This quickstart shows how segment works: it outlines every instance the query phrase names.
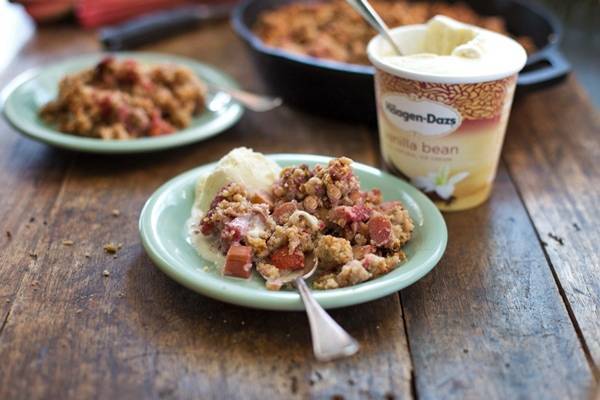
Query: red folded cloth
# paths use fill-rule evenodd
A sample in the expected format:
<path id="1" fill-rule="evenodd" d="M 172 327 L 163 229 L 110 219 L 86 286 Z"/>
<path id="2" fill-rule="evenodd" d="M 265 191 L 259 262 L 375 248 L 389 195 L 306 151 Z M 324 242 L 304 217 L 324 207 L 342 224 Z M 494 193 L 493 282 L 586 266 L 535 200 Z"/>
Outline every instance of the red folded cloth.
<path id="1" fill-rule="evenodd" d="M 90 28 L 118 23 L 145 14 L 189 4 L 217 2 L 222 0 L 12 0 L 13 2 L 22 4 L 33 19 L 39 22 L 53 21 L 61 18 L 73 11 L 82 26 Z"/>
<path id="2" fill-rule="evenodd" d="M 22 5 L 27 13 L 37 22 L 49 22 L 58 20 L 65 17 L 71 13 L 75 0 L 12 0 L 12 2 Z"/>
<path id="3" fill-rule="evenodd" d="M 104 25 L 108 25 L 116 23 L 141 15 L 164 9 L 167 9 L 186 4 L 190 4 L 194 1 L 186 0 L 77 0 L 75 10 L 77 17 L 82 26 L 90 28 Z"/>

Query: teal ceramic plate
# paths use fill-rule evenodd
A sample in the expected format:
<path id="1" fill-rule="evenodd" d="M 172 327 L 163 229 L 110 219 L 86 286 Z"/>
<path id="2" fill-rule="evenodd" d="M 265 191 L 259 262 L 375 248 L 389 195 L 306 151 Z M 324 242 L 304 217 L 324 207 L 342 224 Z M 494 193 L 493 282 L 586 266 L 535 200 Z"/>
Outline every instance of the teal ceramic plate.
<path id="1" fill-rule="evenodd" d="M 292 290 L 275 292 L 266 290 L 262 278 L 256 274 L 247 280 L 222 276 L 219 269 L 199 256 L 190 242 L 185 226 L 186 221 L 189 217 L 194 199 L 194 188 L 198 177 L 215 167 L 213 163 L 189 171 L 172 179 L 157 190 L 146 203 L 140 216 L 139 227 L 143 245 L 151 259 L 167 275 L 188 288 L 204 295 L 226 302 L 249 307 L 276 310 L 304 310 L 299 294 Z M 422 277 L 436 265 L 445 250 L 447 239 L 447 230 L 442 215 L 428 198 L 407 183 L 377 169 L 355 162 L 352 167 L 360 179 L 362 188 L 368 189 L 377 187 L 381 189 L 385 200 L 400 200 L 406 206 L 415 222 L 414 236 L 404 249 L 408 257 L 399 267 L 386 275 L 351 287 L 322 291 L 313 291 L 317 300 L 324 308 L 337 308 L 365 302 L 385 296 L 408 286 Z M 330 158 L 321 156 L 288 154 L 268 156 L 282 166 L 297 165 L 303 163 L 310 165 L 327 163 Z"/>
<path id="2" fill-rule="evenodd" d="M 129 140 L 105 140 L 80 137 L 59 132 L 52 126 L 46 123 L 39 117 L 38 112 L 43 105 L 57 96 L 59 80 L 67 74 L 79 71 L 94 65 L 107 54 L 89 54 L 60 62 L 49 66 L 26 72 L 15 79 L 3 92 L 4 107 L 3 112 L 6 118 L 18 131 L 31 138 L 51 145 L 85 152 L 102 153 L 128 153 L 153 151 L 180 146 L 205 139 L 224 131 L 239 120 L 243 112 L 242 107 L 225 94 L 220 93 L 208 96 L 207 103 L 219 110 L 217 111 L 206 110 L 192 121 L 190 126 L 173 134 L 154 138 L 144 138 Z M 145 64 L 174 63 L 186 66 L 196 73 L 202 80 L 221 86 L 238 88 L 234 80 L 225 74 L 211 67 L 192 60 L 165 54 L 123 52 L 111 54 L 118 58 L 131 58 Z"/>

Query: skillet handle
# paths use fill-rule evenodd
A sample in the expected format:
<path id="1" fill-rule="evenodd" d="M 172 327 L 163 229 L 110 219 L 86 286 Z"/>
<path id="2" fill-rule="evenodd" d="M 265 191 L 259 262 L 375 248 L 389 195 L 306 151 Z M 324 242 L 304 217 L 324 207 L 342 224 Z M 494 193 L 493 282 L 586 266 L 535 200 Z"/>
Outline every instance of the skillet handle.
<path id="1" fill-rule="evenodd" d="M 558 49 L 559 48 L 553 47 L 541 53 L 535 54 L 530 58 L 528 65 L 526 65 L 523 71 L 519 74 L 518 81 L 518 86 L 531 86 L 556 80 L 564 76 L 569 72 L 571 67 L 570 64 Z M 537 69 L 527 71 L 528 67 L 533 66 L 539 62 L 545 62 L 550 65 Z"/>

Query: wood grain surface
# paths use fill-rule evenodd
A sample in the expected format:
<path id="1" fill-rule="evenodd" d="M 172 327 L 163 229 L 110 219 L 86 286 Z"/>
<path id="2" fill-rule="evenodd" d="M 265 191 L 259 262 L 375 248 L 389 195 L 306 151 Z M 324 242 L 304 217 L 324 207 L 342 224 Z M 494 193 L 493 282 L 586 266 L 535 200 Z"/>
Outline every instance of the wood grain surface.
<path id="1" fill-rule="evenodd" d="M 573 200 L 574 191 L 584 196 L 586 189 L 597 193 L 589 167 L 598 158 L 593 137 L 598 117 L 590 116 L 581 123 L 546 110 L 546 96 L 535 94 L 516 103 L 502 166 L 491 201 L 474 210 L 446 215 L 450 237 L 447 253 L 437 268 L 423 280 L 400 293 L 369 303 L 332 312 L 333 316 L 361 342 L 361 353 L 341 362 L 317 363 L 312 356 L 306 317 L 301 313 L 266 312 L 225 305 L 184 289 L 157 270 L 144 253 L 137 235 L 137 219 L 143 202 L 164 181 L 195 166 L 216 160 L 235 146 L 246 145 L 264 152 L 289 152 L 346 155 L 366 164 L 381 166 L 376 132 L 370 128 L 320 118 L 284 107 L 268 114 L 246 113 L 238 125 L 215 138 L 174 151 L 136 156 L 95 156 L 55 150 L 16 135 L 4 122 L 0 122 L 0 234 L 0 399 L 167 398 L 265 399 L 276 398 L 360 399 L 465 398 L 586 398 L 592 391 L 598 339 L 598 281 L 596 210 L 589 210 L 593 196 Z M 198 30 L 143 49 L 189 56 L 220 67 L 250 89 L 265 90 L 240 43 L 225 23 L 208 25 Z M 24 69 L 58 58 L 98 49 L 92 33 L 61 26 L 39 30 L 0 78 L 0 87 Z M 558 163 L 546 145 L 537 143 L 550 126 L 556 141 L 575 129 L 584 131 L 565 146 L 558 178 L 548 176 Z M 565 102 L 590 108 L 571 79 L 551 90 Z M 558 217 L 563 216 L 580 227 L 582 239 L 576 240 Z M 107 242 L 124 244 L 115 257 L 102 251 Z M 545 238 L 549 232 L 565 238 L 559 248 Z M 538 150 L 520 154 L 521 142 Z M 569 159 L 582 171 L 583 177 L 569 169 Z M 561 190 L 566 181 L 572 192 Z"/>
<path id="2" fill-rule="evenodd" d="M 518 187 L 553 271 L 559 288 L 580 334 L 591 362 L 598 368 L 600 363 L 600 224 L 600 114 L 591 104 L 573 77 L 568 81 L 571 91 L 558 86 L 521 97 L 517 101 L 504 151 L 504 157 L 514 180 Z M 539 114 L 540 118 L 530 118 Z"/>
<path id="3" fill-rule="evenodd" d="M 520 396 L 547 399 L 585 398 L 593 380 L 589 366 L 525 211 L 505 170 L 501 167 L 490 201 L 472 210 L 445 215 L 449 230 L 449 245 L 442 262 L 425 279 L 402 291 L 401 296 L 405 311 L 408 335 L 416 376 L 418 398 L 431 399 L 506 399 Z"/>

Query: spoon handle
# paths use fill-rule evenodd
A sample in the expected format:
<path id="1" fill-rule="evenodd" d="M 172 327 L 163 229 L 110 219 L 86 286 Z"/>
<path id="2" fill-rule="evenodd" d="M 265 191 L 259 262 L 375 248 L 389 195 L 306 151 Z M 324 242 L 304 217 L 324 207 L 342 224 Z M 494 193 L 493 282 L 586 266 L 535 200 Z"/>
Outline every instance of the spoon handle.
<path id="1" fill-rule="evenodd" d="M 395 52 L 399 55 L 402 55 L 402 52 L 391 36 L 389 32 L 389 28 L 377 12 L 373 9 L 368 0 L 347 0 L 348 3 L 376 30 L 381 34 L 392 47 Z"/>
<path id="2" fill-rule="evenodd" d="M 328 361 L 353 355 L 359 350 L 359 343 L 353 338 L 334 320 L 329 315 L 318 303 L 304 280 L 300 277 L 294 280 L 306 309 L 309 321 L 315 358 L 320 361 Z"/>

